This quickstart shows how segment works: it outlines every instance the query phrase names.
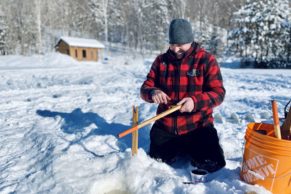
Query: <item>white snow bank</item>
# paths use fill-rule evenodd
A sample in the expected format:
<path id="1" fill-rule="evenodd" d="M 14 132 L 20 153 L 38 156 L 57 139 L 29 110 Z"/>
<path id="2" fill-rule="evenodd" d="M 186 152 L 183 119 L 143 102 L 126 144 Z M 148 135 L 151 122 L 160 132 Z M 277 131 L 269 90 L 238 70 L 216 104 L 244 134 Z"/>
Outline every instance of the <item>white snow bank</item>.
<path id="1" fill-rule="evenodd" d="M 11 69 L 12 70 L 26 69 L 37 68 L 45 68 L 60 67 L 58 66 L 65 67 L 70 67 L 68 66 L 79 64 L 76 60 L 71 57 L 67 55 L 56 52 L 54 53 L 50 53 L 43 55 L 23 56 L 18 55 L 0 56 L 0 69 L 3 70 Z"/>

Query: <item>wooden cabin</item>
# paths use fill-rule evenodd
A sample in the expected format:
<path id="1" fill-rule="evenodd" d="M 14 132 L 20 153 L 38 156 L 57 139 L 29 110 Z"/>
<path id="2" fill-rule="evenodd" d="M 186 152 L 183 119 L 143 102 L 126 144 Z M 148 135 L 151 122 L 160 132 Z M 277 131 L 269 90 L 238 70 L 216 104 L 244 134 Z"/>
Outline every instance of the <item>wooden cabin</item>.
<path id="1" fill-rule="evenodd" d="M 103 50 L 105 47 L 103 44 L 98 41 L 94 39 L 89 39 L 70 37 L 61 37 L 55 47 L 58 52 L 69 55 L 79 61 L 98 61 L 101 57 Z"/>

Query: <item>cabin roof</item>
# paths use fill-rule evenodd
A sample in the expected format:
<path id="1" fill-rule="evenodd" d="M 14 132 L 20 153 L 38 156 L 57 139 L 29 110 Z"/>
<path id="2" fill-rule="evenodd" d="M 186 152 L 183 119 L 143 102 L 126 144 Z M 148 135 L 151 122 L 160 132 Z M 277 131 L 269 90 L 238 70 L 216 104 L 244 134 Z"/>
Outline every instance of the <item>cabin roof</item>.
<path id="1" fill-rule="evenodd" d="M 61 36 L 58 42 L 58 45 L 61 40 L 68 44 L 69 46 L 82 47 L 99 48 L 105 48 L 105 46 L 100 42 L 94 39 L 77 38 L 73 37 Z"/>

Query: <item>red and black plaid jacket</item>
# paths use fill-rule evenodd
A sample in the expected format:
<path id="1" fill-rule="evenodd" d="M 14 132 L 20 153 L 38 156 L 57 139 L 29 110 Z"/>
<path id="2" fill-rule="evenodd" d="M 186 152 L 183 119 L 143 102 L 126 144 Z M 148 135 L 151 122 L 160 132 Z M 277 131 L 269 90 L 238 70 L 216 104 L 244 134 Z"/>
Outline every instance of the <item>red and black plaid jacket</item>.
<path id="1" fill-rule="evenodd" d="M 177 111 L 155 122 L 155 126 L 175 134 L 182 135 L 201 127 L 213 124 L 213 107 L 217 106 L 222 103 L 225 95 L 225 91 L 219 66 L 214 56 L 208 53 L 203 49 L 199 47 L 198 43 L 193 42 L 192 46 L 186 53 L 182 60 L 177 60 L 174 54 L 169 50 L 156 58 L 141 88 L 141 98 L 148 102 L 152 102 L 151 93 L 154 90 L 159 89 L 165 92 L 171 99 L 171 103 L 167 104 L 159 104 L 157 114 L 158 114 L 168 109 L 171 104 L 175 104 L 185 97 L 191 97 L 194 102 L 194 110 L 190 113 L 182 113 Z"/>

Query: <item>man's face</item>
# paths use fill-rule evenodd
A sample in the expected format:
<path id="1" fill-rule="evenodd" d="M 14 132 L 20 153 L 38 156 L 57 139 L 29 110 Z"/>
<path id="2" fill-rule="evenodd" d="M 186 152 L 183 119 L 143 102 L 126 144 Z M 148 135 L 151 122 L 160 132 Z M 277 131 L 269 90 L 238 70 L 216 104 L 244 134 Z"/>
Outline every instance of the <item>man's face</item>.
<path id="1" fill-rule="evenodd" d="M 191 45 L 191 43 L 186 43 L 188 44 L 170 44 L 170 50 L 174 52 L 176 54 L 177 58 L 181 58 L 186 51 L 190 49 Z"/>

